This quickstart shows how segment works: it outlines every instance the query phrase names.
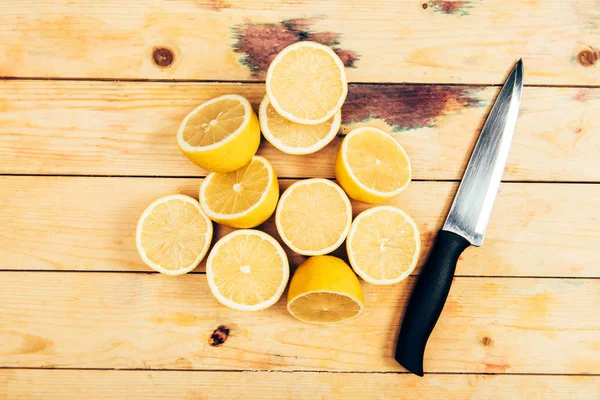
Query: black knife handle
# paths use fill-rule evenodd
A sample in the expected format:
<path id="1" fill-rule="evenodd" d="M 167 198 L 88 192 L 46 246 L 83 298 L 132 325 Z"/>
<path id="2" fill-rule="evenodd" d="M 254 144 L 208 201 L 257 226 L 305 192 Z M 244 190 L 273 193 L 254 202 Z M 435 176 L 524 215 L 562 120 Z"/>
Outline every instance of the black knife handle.
<path id="1" fill-rule="evenodd" d="M 423 376 L 423 357 L 427 341 L 441 313 L 447 298 L 453 278 L 458 259 L 461 254 L 470 244 L 466 239 L 454 233 L 441 230 L 438 234 L 428 259 L 418 279 L 407 306 L 403 319 L 395 353 L 395 359 L 405 368 L 416 375 Z"/>

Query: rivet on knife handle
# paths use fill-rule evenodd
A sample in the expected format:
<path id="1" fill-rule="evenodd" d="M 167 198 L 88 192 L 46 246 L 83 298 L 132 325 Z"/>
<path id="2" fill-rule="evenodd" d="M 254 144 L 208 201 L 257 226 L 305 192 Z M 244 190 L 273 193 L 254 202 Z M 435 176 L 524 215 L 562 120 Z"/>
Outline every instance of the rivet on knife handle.
<path id="1" fill-rule="evenodd" d="M 427 342 L 441 313 L 449 292 L 459 255 L 470 245 L 481 246 L 503 174 L 519 111 L 523 81 L 523 64 L 520 59 L 511 72 L 500 92 L 488 116 L 472 154 L 466 170 L 443 228 L 438 234 L 429 257 L 418 279 L 406 309 L 396 347 L 395 358 L 402 366 L 419 376 L 423 376 L 423 359 Z"/>

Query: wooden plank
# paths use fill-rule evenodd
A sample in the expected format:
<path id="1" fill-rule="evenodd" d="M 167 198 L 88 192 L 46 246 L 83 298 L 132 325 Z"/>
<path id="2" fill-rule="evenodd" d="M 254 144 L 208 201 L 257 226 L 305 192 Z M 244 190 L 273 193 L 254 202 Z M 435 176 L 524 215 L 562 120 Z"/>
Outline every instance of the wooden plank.
<path id="1" fill-rule="evenodd" d="M 402 374 L 277 372 L 139 371 L 0 370 L 0 385 L 3 389 L 0 399 L 25 400 L 40 398 L 47 400 L 82 399 L 92 400 L 123 399 L 135 400 L 192 399 L 388 399 L 488 399 L 492 398 L 518 400 L 555 399 L 590 400 L 600 391 L 600 378 L 596 376 L 545 376 L 475 375 L 428 375 L 423 378 Z"/>
<path id="2" fill-rule="evenodd" d="M 558 0 L 526 1 L 513 2 L 509 8 L 503 0 L 479 1 L 403 1 L 385 0 L 323 1 L 313 0 L 280 3 L 276 0 L 205 0 L 151 1 L 98 0 L 86 2 L 86 7 L 73 7 L 69 1 L 9 0 L 0 5 L 2 46 L 0 56 L 0 76 L 37 77 L 245 80 L 262 79 L 272 57 L 285 46 L 301 39 L 315 40 L 334 47 L 348 67 L 349 80 L 361 82 L 386 81 L 392 82 L 469 83 L 500 83 L 511 65 L 522 56 L 525 60 L 527 84 L 598 85 L 600 81 L 598 65 L 600 40 L 600 7 L 595 0 L 570 2 Z"/>
<path id="3" fill-rule="evenodd" d="M 227 84 L 116 82 L 4 81 L 0 87 L 0 173 L 201 176 L 206 173 L 184 157 L 174 144 L 174 135 L 185 115 L 201 102 L 225 93 L 239 93 L 247 97 L 256 105 L 265 94 L 262 84 Z M 488 87 L 406 85 L 352 85 L 348 99 L 343 109 L 344 131 L 366 123 L 390 129 L 412 158 L 415 179 L 460 179 L 491 102 L 499 88 Z M 524 89 L 523 104 L 504 179 L 511 180 L 560 181 L 599 181 L 600 124 L 596 116 L 600 111 L 600 89 L 572 88 L 532 88 Z M 260 153 L 272 161 L 280 177 L 333 177 L 333 166 L 340 138 L 322 150 L 310 156 L 289 156 L 263 143 Z"/>
<path id="4" fill-rule="evenodd" d="M 134 242 L 134 232 L 138 217 L 153 199 L 172 193 L 183 193 L 197 198 L 201 179 L 100 178 L 82 177 L 0 177 L 0 206 L 9 212 L 0 213 L 0 226 L 4 227 L 0 235 L 0 269 L 43 270 L 150 271 L 139 259 Z M 463 254 L 457 270 L 457 275 L 600 277 L 600 251 L 598 247 L 600 210 L 596 201 L 600 195 L 600 186 L 585 184 L 515 184 L 502 184 L 484 246 L 469 249 Z M 410 212 L 420 228 L 424 245 L 421 262 L 425 260 L 435 234 L 442 224 L 457 184 L 446 182 L 413 182 L 406 191 L 390 202 Z M 273 219 L 259 227 L 278 238 Z M 285 247 L 293 267 L 305 259 Z M 365 204 L 353 202 L 354 214 L 368 208 Z M 217 226 L 217 238 L 232 230 Z M 281 190 L 286 187 L 293 181 L 281 180 Z M 334 254 L 345 257 L 344 247 Z M 205 270 L 202 264 L 197 271 Z"/>
<path id="5" fill-rule="evenodd" d="M 392 357 L 400 320 L 414 277 L 390 288 L 363 284 L 367 309 L 361 317 L 343 324 L 319 327 L 297 321 L 286 312 L 284 299 L 264 312 L 240 312 L 223 307 L 210 294 L 204 275 L 187 275 L 174 279 L 155 274 L 18 272 L 2 272 L 0 295 L 2 314 L 0 321 L 0 367 L 191 369 L 386 371 L 403 371 Z M 425 359 L 425 370 L 429 372 L 459 372 L 600 374 L 600 321 L 597 317 L 597 305 L 600 300 L 600 279 L 476 278 L 461 277 L 455 279 L 445 309 L 429 341 Z M 209 345 L 209 337 L 220 324 L 230 329 L 229 336 L 220 348 Z"/>

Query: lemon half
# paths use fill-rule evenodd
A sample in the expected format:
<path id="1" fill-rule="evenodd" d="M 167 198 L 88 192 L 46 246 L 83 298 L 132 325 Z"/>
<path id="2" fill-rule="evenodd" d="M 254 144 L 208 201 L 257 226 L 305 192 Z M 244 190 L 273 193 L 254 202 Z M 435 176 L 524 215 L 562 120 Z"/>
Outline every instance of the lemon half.
<path id="1" fill-rule="evenodd" d="M 202 210 L 198 202 L 189 196 L 181 195 L 171 195 L 157 199 L 146 208 L 139 219 L 136 231 L 136 241 L 137 249 L 144 263 L 153 269 L 166 275 L 180 275 L 191 271 L 201 262 L 208 250 L 212 239 L 213 231 L 212 223 Z"/>
<path id="2" fill-rule="evenodd" d="M 186 156 L 195 163 L 206 170 L 218 172 L 227 172 L 236 170 L 248 163 L 259 147 L 260 139 L 260 129 L 257 117 L 247 99 L 241 96 L 231 94 L 217 97 L 202 104 L 188 114 L 181 124 L 177 134 L 177 145 Z"/>

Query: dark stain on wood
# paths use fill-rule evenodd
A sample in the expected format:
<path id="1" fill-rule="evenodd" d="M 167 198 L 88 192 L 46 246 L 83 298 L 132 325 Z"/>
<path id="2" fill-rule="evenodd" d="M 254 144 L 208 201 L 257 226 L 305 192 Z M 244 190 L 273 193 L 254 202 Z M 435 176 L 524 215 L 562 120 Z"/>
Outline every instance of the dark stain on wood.
<path id="1" fill-rule="evenodd" d="M 485 372 L 490 372 L 501 373 L 505 372 L 509 367 L 510 369 L 510 365 L 506 364 L 502 364 L 486 363 L 485 366 Z"/>
<path id="2" fill-rule="evenodd" d="M 228 328 L 223 325 L 220 325 L 215 329 L 209 337 L 208 343 L 212 346 L 214 347 L 218 347 L 224 344 L 227 339 L 229 335 L 230 331 Z"/>
<path id="3" fill-rule="evenodd" d="M 164 68 L 168 67 L 172 64 L 174 60 L 174 56 L 173 51 L 165 47 L 157 47 L 153 49 L 152 57 L 155 64 L 159 67 Z"/>
<path id="4" fill-rule="evenodd" d="M 579 89 L 573 98 L 575 101 L 582 102 L 586 102 L 589 98 L 589 90 L 587 89 Z"/>
<path id="5" fill-rule="evenodd" d="M 209 0 L 206 8 L 216 11 L 220 11 L 222 9 L 229 8 L 232 6 L 227 1 L 221 0 Z"/>
<path id="6" fill-rule="evenodd" d="M 277 54 L 286 47 L 298 41 L 314 41 L 330 47 L 340 58 L 346 67 L 353 68 L 359 57 L 356 52 L 340 47 L 341 34 L 333 32 L 315 32 L 310 29 L 316 20 L 305 18 L 300 18 L 282 21 L 278 23 L 264 23 L 256 24 L 248 23 L 233 27 L 234 37 L 237 41 L 234 45 L 234 51 L 243 55 L 240 62 L 250 70 L 254 78 L 263 78 L 270 64 Z"/>
<path id="7" fill-rule="evenodd" d="M 487 336 L 484 336 L 481 341 L 482 345 L 488 347 L 486 346 L 491 346 L 493 342 L 493 340 Z"/>
<path id="8" fill-rule="evenodd" d="M 597 62 L 600 58 L 600 50 L 592 47 L 583 50 L 579 52 L 577 56 L 577 60 L 579 64 L 585 67 L 590 67 L 595 66 Z"/>
<path id="9" fill-rule="evenodd" d="M 427 3 L 423 3 L 422 6 L 423 9 L 427 9 L 428 8 L 428 4 Z"/>
<path id="10" fill-rule="evenodd" d="M 468 10 L 471 6 L 470 1 L 451 1 L 431 0 L 428 5 L 435 11 L 439 11 L 445 14 L 453 14 L 464 15 L 468 14 Z"/>
<path id="11" fill-rule="evenodd" d="M 381 119 L 391 126 L 393 131 L 402 131 L 424 127 L 433 127 L 438 117 L 457 112 L 464 108 L 479 106 L 481 102 L 475 97 L 476 89 L 462 86 L 418 85 L 351 85 L 347 98 L 342 110 L 342 124 L 349 124 L 363 122 L 373 119 Z"/>

